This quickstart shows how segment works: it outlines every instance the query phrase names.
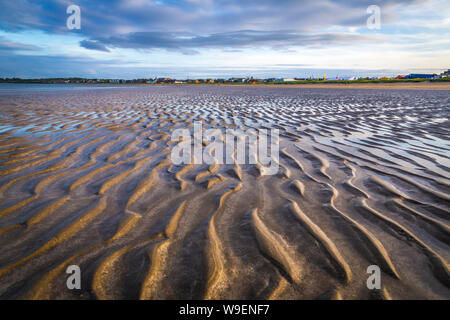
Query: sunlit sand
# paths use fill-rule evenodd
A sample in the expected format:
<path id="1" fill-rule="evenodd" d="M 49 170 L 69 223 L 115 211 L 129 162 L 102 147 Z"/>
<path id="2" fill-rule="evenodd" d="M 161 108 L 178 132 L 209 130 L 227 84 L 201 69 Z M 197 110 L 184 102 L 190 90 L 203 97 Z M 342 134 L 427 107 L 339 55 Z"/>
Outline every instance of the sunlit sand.
<path id="1" fill-rule="evenodd" d="M 291 87 L 142 86 L 134 87 L 8 92 L 0 95 L 0 299 L 423 299 L 450 299 L 450 191 L 449 90 L 377 90 Z M 172 130 L 179 128 L 192 128 L 194 121 L 202 121 L 204 130 L 211 128 L 275 128 L 280 130 L 279 174 L 267 176 L 258 166 L 248 164 L 174 165 L 170 159 Z M 82 290 L 67 290 L 65 268 L 74 264 L 80 266 L 82 273 Z M 370 291 L 366 286 L 367 268 L 378 264 L 382 273 L 382 290 Z"/>

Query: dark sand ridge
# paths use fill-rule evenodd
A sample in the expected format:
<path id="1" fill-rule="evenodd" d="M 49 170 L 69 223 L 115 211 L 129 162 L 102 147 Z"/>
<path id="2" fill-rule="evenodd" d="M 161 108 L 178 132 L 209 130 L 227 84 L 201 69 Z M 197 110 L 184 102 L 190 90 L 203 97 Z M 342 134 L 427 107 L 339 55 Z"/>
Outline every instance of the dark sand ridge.
<path id="1" fill-rule="evenodd" d="M 450 174 L 449 137 L 449 91 L 409 90 L 355 90 L 254 87 L 182 86 L 159 87 L 150 86 L 91 91 L 0 95 L 0 246 L 0 298 L 153 299 L 247 299 L 347 299 L 450 298 L 449 249 Z M 174 143 L 169 137 L 175 128 L 191 128 L 196 120 L 203 120 L 203 129 L 250 128 L 278 128 L 280 132 L 280 169 L 278 175 L 268 176 L 258 165 L 173 165 L 169 158 Z M 80 265 L 82 272 L 82 291 L 69 291 L 66 287 L 66 267 L 72 264 Z M 371 291 L 366 288 L 367 266 L 377 264 L 382 269 L 382 291 Z"/>

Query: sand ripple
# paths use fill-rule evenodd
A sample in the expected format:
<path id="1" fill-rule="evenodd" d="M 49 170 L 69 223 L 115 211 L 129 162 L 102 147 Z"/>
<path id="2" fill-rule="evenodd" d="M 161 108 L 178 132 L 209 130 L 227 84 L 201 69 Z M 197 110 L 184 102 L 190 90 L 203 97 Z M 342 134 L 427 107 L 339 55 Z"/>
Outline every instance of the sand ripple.
<path id="1" fill-rule="evenodd" d="M 116 89 L 0 95 L 0 298 L 55 299 L 344 299 L 450 299 L 450 293 L 450 100 L 448 91 L 213 87 L 135 87 Z M 277 175 L 266 175 L 261 166 L 241 164 L 175 165 L 169 159 L 174 143 L 170 139 L 171 131 L 180 128 L 192 128 L 194 121 L 202 120 L 204 129 L 249 128 L 280 129 L 280 169 Z M 66 288 L 66 267 L 72 264 L 80 265 L 82 272 L 82 290 L 71 291 Z M 367 268 L 377 264 L 382 270 L 382 290 L 372 292 L 366 288 Z"/>

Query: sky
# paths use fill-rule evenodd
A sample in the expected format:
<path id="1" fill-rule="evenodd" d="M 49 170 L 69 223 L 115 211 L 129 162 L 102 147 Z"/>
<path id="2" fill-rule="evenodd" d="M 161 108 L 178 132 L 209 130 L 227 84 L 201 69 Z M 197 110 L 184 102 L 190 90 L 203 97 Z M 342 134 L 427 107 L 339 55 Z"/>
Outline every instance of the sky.
<path id="1" fill-rule="evenodd" d="M 187 78 L 252 77 L 317 77 L 326 74 L 328 78 L 351 76 L 388 76 L 411 73 L 439 73 L 450 68 L 450 0 L 103 0 L 0 0 L 0 77 L 40 78 L 47 77 L 122 78 L 126 79 L 160 77 Z M 80 29 L 69 29 L 66 24 L 74 11 L 66 12 L 71 4 L 80 7 Z M 368 8 L 375 5 L 380 9 L 379 28 L 372 27 L 377 18 Z"/>

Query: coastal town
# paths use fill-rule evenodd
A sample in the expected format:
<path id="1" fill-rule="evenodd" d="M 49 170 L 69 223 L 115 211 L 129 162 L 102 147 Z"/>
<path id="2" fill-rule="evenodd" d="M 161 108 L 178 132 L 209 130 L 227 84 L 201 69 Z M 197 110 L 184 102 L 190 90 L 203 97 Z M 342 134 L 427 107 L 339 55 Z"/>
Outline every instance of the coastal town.
<path id="1" fill-rule="evenodd" d="M 168 77 L 160 77 L 136 79 L 98 79 L 100 78 L 91 79 L 74 77 L 68 78 L 49 78 L 33 79 L 11 78 L 0 78 L 0 83 L 32 83 L 69 84 L 265 84 L 288 84 L 324 82 L 362 82 L 367 81 L 371 82 L 396 81 L 416 81 L 441 80 L 446 81 L 450 80 L 450 69 L 439 74 L 417 74 L 399 75 L 391 77 L 377 77 L 337 76 L 334 78 L 327 78 L 326 74 L 319 77 L 277 78 L 269 78 L 263 79 L 251 77 L 214 78 L 184 79 L 176 79 Z"/>

